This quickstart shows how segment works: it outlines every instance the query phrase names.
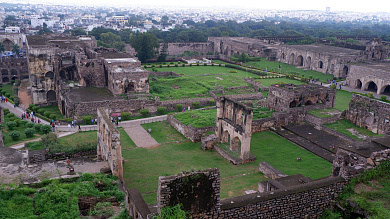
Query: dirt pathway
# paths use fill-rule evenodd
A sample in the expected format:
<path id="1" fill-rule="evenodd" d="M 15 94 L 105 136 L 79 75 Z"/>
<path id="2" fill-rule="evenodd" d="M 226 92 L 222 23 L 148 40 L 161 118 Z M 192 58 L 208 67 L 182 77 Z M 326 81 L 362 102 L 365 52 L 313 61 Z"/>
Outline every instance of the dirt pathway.
<path id="1" fill-rule="evenodd" d="M 18 95 L 20 99 L 20 107 L 24 108 L 22 109 L 27 109 L 30 103 L 31 105 L 32 103 L 32 99 L 30 94 L 29 96 L 29 90 L 28 92 L 27 88 L 29 85 L 29 81 L 26 79 L 21 81 L 21 85 L 19 86 L 19 90 Z"/>

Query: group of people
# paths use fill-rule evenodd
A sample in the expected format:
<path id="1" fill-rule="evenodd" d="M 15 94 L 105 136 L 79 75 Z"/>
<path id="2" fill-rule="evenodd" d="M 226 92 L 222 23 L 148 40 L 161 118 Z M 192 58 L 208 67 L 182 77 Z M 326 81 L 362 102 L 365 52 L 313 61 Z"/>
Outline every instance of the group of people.
<path id="1" fill-rule="evenodd" d="M 1 97 L 0 99 L 1 103 L 6 102 L 8 101 L 6 97 L 2 96 Z"/>
<path id="2" fill-rule="evenodd" d="M 27 112 L 23 112 L 21 116 L 22 119 L 26 119 L 29 120 L 34 123 L 41 123 L 41 120 L 34 115 L 34 112 L 29 113 Z"/>
<path id="3" fill-rule="evenodd" d="M 71 129 L 71 128 L 76 127 L 76 120 L 73 120 L 70 125 L 68 122 L 68 131 L 72 130 Z M 81 127 L 79 123 L 78 126 L 79 132 L 81 129 Z"/>

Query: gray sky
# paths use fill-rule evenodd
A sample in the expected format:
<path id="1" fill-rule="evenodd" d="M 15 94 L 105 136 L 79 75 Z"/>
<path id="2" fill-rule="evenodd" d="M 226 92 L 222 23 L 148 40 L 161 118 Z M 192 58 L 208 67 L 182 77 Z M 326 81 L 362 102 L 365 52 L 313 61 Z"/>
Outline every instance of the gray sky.
<path id="1" fill-rule="evenodd" d="M 205 7 L 203 6 L 228 7 L 250 8 L 271 9 L 296 10 L 325 10 L 326 7 L 330 7 L 332 11 L 345 11 L 368 12 L 390 12 L 390 0 L 372 0 L 368 1 L 356 0 L 238 0 L 240 1 L 234 0 L 183 0 L 144 0 L 140 1 L 132 0 L 112 0 L 108 1 L 96 0 L 55 0 L 57 1 L 49 0 L 26 0 L 29 2 L 44 2 L 53 4 L 57 4 L 96 5 L 112 6 L 116 7 L 134 5 L 156 6 L 165 5 L 174 5 L 180 7 Z"/>

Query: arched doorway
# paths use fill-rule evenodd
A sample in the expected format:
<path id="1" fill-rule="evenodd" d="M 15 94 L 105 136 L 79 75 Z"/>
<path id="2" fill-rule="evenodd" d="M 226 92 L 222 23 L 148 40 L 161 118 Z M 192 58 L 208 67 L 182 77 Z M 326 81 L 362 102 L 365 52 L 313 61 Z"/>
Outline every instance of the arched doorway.
<path id="1" fill-rule="evenodd" d="M 56 95 L 55 91 L 51 90 L 50 89 L 47 93 L 47 102 L 51 102 L 56 101 Z"/>
<path id="2" fill-rule="evenodd" d="M 282 53 L 281 58 L 282 59 L 284 60 L 285 59 L 285 55 L 286 54 Z"/>
<path id="3" fill-rule="evenodd" d="M 321 61 L 318 62 L 318 66 L 321 70 L 323 67 L 323 62 Z"/>
<path id="4" fill-rule="evenodd" d="M 134 92 L 135 88 L 134 89 L 135 85 L 134 87 L 134 82 L 128 82 L 126 83 L 125 84 L 125 90 L 124 88 L 125 92 L 125 93 L 132 92 Z"/>
<path id="5" fill-rule="evenodd" d="M 5 51 L 12 51 L 13 46 L 13 42 L 11 40 L 7 39 L 6 39 L 1 43 L 4 45 Z"/>
<path id="6" fill-rule="evenodd" d="M 17 71 L 18 70 L 12 69 L 11 70 L 11 75 L 17 75 L 18 74 Z"/>
<path id="7" fill-rule="evenodd" d="M 334 64 L 331 64 L 331 67 L 330 72 L 333 73 L 334 73 Z"/>
<path id="8" fill-rule="evenodd" d="M 1 72 L 3 76 L 6 75 L 10 74 L 9 73 L 7 69 L 2 69 Z"/>
<path id="9" fill-rule="evenodd" d="M 344 66 L 343 71 L 343 75 L 342 75 L 344 78 L 347 77 L 347 76 L 349 72 L 349 68 L 346 66 Z"/>
<path id="10" fill-rule="evenodd" d="M 313 105 L 312 101 L 308 100 L 305 102 L 305 106 Z"/>
<path id="11" fill-rule="evenodd" d="M 367 91 L 369 91 L 375 93 L 376 93 L 378 88 L 376 84 L 372 81 L 370 82 L 369 83 L 367 87 Z"/>
<path id="12" fill-rule="evenodd" d="M 46 73 L 45 76 L 47 78 L 53 79 L 54 77 L 54 73 L 51 71 L 50 71 Z"/>
<path id="13" fill-rule="evenodd" d="M 14 81 L 18 79 L 18 77 L 16 76 L 15 76 L 10 79 Z"/>
<path id="14" fill-rule="evenodd" d="M 9 82 L 9 78 L 8 77 L 4 77 L 2 80 L 3 83 L 8 83 Z"/>
<path id="15" fill-rule="evenodd" d="M 61 69 L 60 74 L 61 79 L 66 79 L 66 73 L 63 69 L 62 71 Z"/>
<path id="16" fill-rule="evenodd" d="M 306 68 L 310 68 L 311 66 L 311 57 L 309 57 L 311 56 L 307 57 L 306 62 Z"/>
<path id="17" fill-rule="evenodd" d="M 303 58 L 300 54 L 297 58 L 297 66 L 303 66 Z"/>
<path id="18" fill-rule="evenodd" d="M 239 137 L 235 137 L 235 139 L 234 137 L 231 143 L 230 146 L 231 151 L 239 151 L 241 144 Z"/>
<path id="19" fill-rule="evenodd" d="M 358 79 L 356 82 L 356 87 L 357 89 L 361 89 L 362 88 L 362 84 L 361 80 Z"/>
<path id="20" fill-rule="evenodd" d="M 228 143 L 229 141 L 230 136 L 229 135 L 228 131 L 225 130 L 223 133 L 222 138 L 222 142 L 220 143 Z"/>
<path id="21" fill-rule="evenodd" d="M 295 57 L 294 53 L 293 52 L 290 56 L 289 64 L 294 65 Z"/>
<path id="22" fill-rule="evenodd" d="M 290 103 L 290 108 L 293 108 L 297 106 L 297 102 L 295 100 Z"/>
<path id="23" fill-rule="evenodd" d="M 383 94 L 386 95 L 390 96 L 390 85 L 387 85 L 383 91 Z"/>

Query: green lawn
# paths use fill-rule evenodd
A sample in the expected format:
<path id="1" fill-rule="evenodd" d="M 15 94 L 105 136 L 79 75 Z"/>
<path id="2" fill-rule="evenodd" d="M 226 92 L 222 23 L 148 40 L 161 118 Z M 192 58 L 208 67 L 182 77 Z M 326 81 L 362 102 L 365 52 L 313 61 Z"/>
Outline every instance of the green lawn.
<path id="1" fill-rule="evenodd" d="M 254 108 L 253 111 L 253 120 L 256 120 L 264 118 L 271 118 L 274 111 L 271 110 L 265 107 L 260 107 L 258 108 Z"/>
<path id="2" fill-rule="evenodd" d="M 194 127 L 197 128 L 202 127 L 215 126 L 216 122 L 216 116 L 217 110 L 215 109 L 212 109 L 208 110 L 198 110 L 188 111 L 176 114 L 174 117 L 183 123 L 187 126 L 190 124 Z"/>
<path id="3" fill-rule="evenodd" d="M 97 131 L 95 130 L 91 131 L 81 131 L 74 134 L 69 135 L 61 138 L 59 138 L 59 143 L 62 145 L 73 145 L 76 143 L 90 143 L 97 144 Z"/>
<path id="4" fill-rule="evenodd" d="M 250 77 L 254 78 L 259 77 L 258 75 L 244 71 L 225 67 L 223 66 L 219 66 L 215 65 L 217 66 L 199 66 L 171 67 L 155 68 L 159 72 L 164 72 L 171 71 L 179 74 L 183 74 L 189 76 L 193 76 L 207 74 L 227 74 L 237 76 L 245 77 L 249 78 Z M 237 71 L 237 73 L 231 73 L 228 71 Z"/>
<path id="5" fill-rule="evenodd" d="M 334 76 L 330 74 L 326 74 L 319 72 L 311 70 L 305 70 L 300 68 L 296 68 L 295 66 L 275 61 L 267 61 L 265 58 L 260 61 L 256 62 L 248 62 L 244 64 L 249 65 L 262 69 L 266 69 L 266 66 L 269 73 L 270 72 L 279 72 L 279 64 L 281 67 L 281 73 L 286 73 L 291 74 L 295 73 L 297 75 L 308 78 L 311 76 L 314 78 L 319 78 L 321 82 L 326 82 L 328 78 L 329 79 L 333 79 Z"/>
<path id="6" fill-rule="evenodd" d="M 50 114 L 54 114 L 58 117 L 56 117 L 57 120 L 61 120 L 65 118 L 63 114 L 62 116 L 60 109 L 59 111 L 58 105 L 49 105 L 51 106 L 46 106 L 40 107 L 40 109 L 44 109 L 46 113 L 47 112 L 50 112 Z"/>
<path id="7" fill-rule="evenodd" d="M 344 90 L 337 90 L 337 94 L 335 104 L 335 108 L 339 110 L 343 111 L 349 107 L 349 102 L 351 101 L 352 93 L 349 92 Z"/>
<path id="8" fill-rule="evenodd" d="M 221 199 L 233 196 L 243 195 L 243 191 L 250 189 L 257 189 L 257 182 L 266 180 L 262 173 L 243 175 L 249 173 L 258 172 L 258 164 L 262 161 L 266 161 L 288 175 L 300 173 L 315 179 L 330 175 L 332 164 L 324 160 L 271 132 L 261 132 L 252 135 L 252 140 L 251 153 L 257 156 L 257 161 L 237 166 L 231 164 L 213 150 L 205 151 L 201 150 L 200 143 L 193 143 L 189 141 L 178 143 L 172 143 L 153 148 L 137 148 L 130 150 L 123 150 L 121 155 L 125 158 L 124 169 L 124 178 L 127 186 L 131 188 L 136 187 L 142 193 L 152 192 L 157 191 L 158 181 L 158 176 L 168 176 L 177 174 L 184 171 L 212 168 L 219 168 L 221 172 L 221 178 L 236 176 L 238 177 L 221 180 Z M 156 203 L 156 193 L 144 194 L 145 201 L 149 204 Z M 303 159 L 300 162 L 295 159 L 299 156 Z M 169 134 L 164 131 L 159 135 Z M 158 129 L 153 132 L 157 132 L 164 129 Z"/>
<path id="9" fill-rule="evenodd" d="M 371 132 L 371 131 L 364 128 L 359 127 L 345 119 L 341 120 L 338 120 L 338 121 L 334 123 L 322 124 L 325 126 L 334 130 L 336 130 L 341 133 L 345 135 L 353 138 L 358 140 L 362 140 L 362 138 L 357 137 L 359 136 L 354 135 L 349 131 L 346 129 L 353 129 L 357 131 L 362 135 L 367 136 L 384 136 Z"/>
<path id="10" fill-rule="evenodd" d="M 8 130 L 8 128 L 6 125 L 7 122 L 12 121 L 6 115 L 4 118 L 4 128 L 2 131 L 3 139 L 5 148 L 22 142 L 31 140 L 35 139 L 40 138 L 43 133 L 37 132 L 39 133 L 35 133 L 33 137 L 27 138 L 24 132 L 26 128 L 22 125 L 21 123 L 19 127 L 15 127 L 15 129 L 13 130 Z M 12 131 L 17 131 L 20 133 L 20 137 L 19 140 L 15 141 L 13 141 L 9 135 Z M 29 123 L 31 123 L 30 121 Z"/>
<path id="11" fill-rule="evenodd" d="M 185 137 L 178 132 L 171 126 L 165 121 L 160 121 L 162 122 L 157 122 L 142 124 L 141 126 L 147 131 L 150 127 L 153 131 L 149 134 L 159 143 L 164 143 L 176 141 L 182 141 L 186 139 Z"/>
<path id="12" fill-rule="evenodd" d="M 14 96 L 13 87 L 13 85 L 7 84 L 3 84 L 1 88 L 3 91 L 7 91 L 5 92 L 12 95 L 10 96 Z"/>
<path id="13" fill-rule="evenodd" d="M 279 82 L 283 82 L 285 83 L 299 85 L 304 84 L 301 81 L 289 79 L 287 78 L 282 77 L 284 78 L 280 78 L 264 79 L 258 79 L 254 80 L 257 82 L 261 82 L 261 84 L 267 87 L 268 87 L 272 84 L 275 84 Z"/>
<path id="14" fill-rule="evenodd" d="M 308 113 L 320 118 L 332 117 L 336 114 L 341 112 L 340 110 L 333 108 L 327 108 L 325 109 L 320 109 L 312 110 L 308 111 Z"/>
<path id="15" fill-rule="evenodd" d="M 117 128 L 120 133 L 121 141 L 121 148 L 124 149 L 134 148 L 137 147 L 136 145 L 129 136 L 123 128 L 124 127 L 119 127 Z"/>

